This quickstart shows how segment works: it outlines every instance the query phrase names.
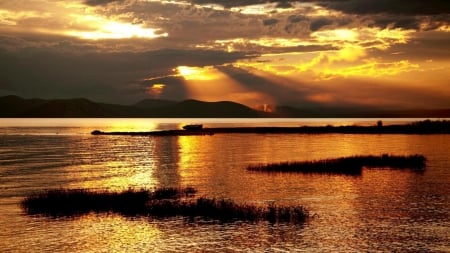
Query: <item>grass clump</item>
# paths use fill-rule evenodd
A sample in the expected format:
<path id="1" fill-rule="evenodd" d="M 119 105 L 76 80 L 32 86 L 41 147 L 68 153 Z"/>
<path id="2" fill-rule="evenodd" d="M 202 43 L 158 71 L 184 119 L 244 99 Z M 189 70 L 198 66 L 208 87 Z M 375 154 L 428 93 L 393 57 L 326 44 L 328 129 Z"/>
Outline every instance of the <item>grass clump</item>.
<path id="1" fill-rule="evenodd" d="M 145 189 L 130 189 L 120 192 L 114 192 L 103 190 L 96 191 L 87 189 L 55 189 L 47 190 L 27 196 L 21 203 L 22 208 L 29 214 L 44 214 L 50 216 L 69 216 L 86 214 L 90 212 L 110 212 L 119 213 L 125 215 L 136 215 L 145 214 L 148 201 L 152 199 L 173 199 L 191 195 L 195 193 L 195 189 L 189 187 L 185 188 L 162 188 L 152 191 Z"/>
<path id="2" fill-rule="evenodd" d="M 209 219 L 225 222 L 241 220 L 251 222 L 266 220 L 273 223 L 285 222 L 296 223 L 303 223 L 309 216 L 308 212 L 303 206 L 278 206 L 271 204 L 266 207 L 247 204 L 239 204 L 227 199 L 219 199 L 202 197 L 195 199 L 185 197 L 192 197 L 196 190 L 189 187 L 184 189 L 168 188 L 163 188 L 153 191 L 149 191 L 144 189 L 136 190 L 131 189 L 121 192 L 96 191 L 81 189 L 65 189 L 49 190 L 27 196 L 21 203 L 22 208 L 30 215 L 36 214 L 54 217 L 78 216 L 90 213 L 116 213 L 127 216 L 146 216 L 159 218 L 181 216 L 194 220 L 198 218 L 203 219 Z"/>
<path id="3" fill-rule="evenodd" d="M 277 206 L 273 204 L 264 207 L 248 204 L 238 204 L 231 200 L 200 197 L 193 201 L 168 200 L 158 201 L 151 201 L 149 205 L 149 215 L 156 217 L 165 217 L 182 216 L 192 219 L 199 218 L 217 220 L 223 222 L 238 221 L 236 220 L 254 222 L 266 220 L 272 223 L 295 223 L 293 224 L 303 223 L 309 217 L 309 213 L 303 206 Z"/>
<path id="4" fill-rule="evenodd" d="M 327 159 L 315 161 L 286 162 L 263 164 L 251 165 L 247 167 L 247 170 L 253 171 L 270 172 L 290 172 L 313 173 L 340 174 L 353 175 L 361 175 L 363 167 L 370 168 L 386 168 L 409 169 L 421 170 L 425 168 L 426 158 L 422 155 L 398 156 L 384 154 L 380 156 L 356 156 L 331 159 Z"/>

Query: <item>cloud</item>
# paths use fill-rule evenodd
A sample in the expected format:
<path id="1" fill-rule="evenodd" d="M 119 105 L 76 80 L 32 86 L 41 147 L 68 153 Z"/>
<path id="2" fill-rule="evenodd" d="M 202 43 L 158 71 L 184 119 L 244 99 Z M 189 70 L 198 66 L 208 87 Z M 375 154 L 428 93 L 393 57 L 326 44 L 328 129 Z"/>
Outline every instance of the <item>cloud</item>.
<path id="1" fill-rule="evenodd" d="M 86 0 L 84 3 L 91 6 L 95 6 L 108 4 L 114 2 L 122 2 L 125 0 Z"/>
<path id="2" fill-rule="evenodd" d="M 198 4 L 216 4 L 221 5 L 227 8 L 263 4 L 268 2 L 275 3 L 280 7 L 292 7 L 294 4 L 308 2 L 319 4 L 325 7 L 341 11 L 346 13 L 357 14 L 368 14 L 385 13 L 396 14 L 419 15 L 450 14 L 450 2 L 446 0 L 430 0 L 426 1 L 420 0 L 410 0 L 406 1 L 402 0 L 306 0 L 302 1 L 298 0 L 232 0 L 192 0 L 191 2 Z"/>
<path id="3" fill-rule="evenodd" d="M 213 68 L 226 74 L 236 83 L 240 83 L 246 89 L 233 91 L 241 95 L 268 94 L 277 102 L 296 101 L 302 104 L 321 103 L 342 103 L 340 90 L 332 88 L 341 86 L 351 90 L 360 84 L 383 82 L 387 79 L 405 78 L 416 91 L 433 85 L 440 94 L 448 83 L 449 45 L 449 0 L 421 0 L 232 0 L 176 0 L 170 1 L 142 0 L 88 0 L 66 1 L 40 0 L 36 1 L 3 1 L 0 14 L 0 91 L 38 97 L 67 97 L 82 96 L 108 102 L 133 102 L 147 95 L 169 99 L 185 99 L 188 95 L 184 81 L 199 81 L 198 90 L 203 88 L 202 80 L 187 80 L 175 75 L 178 66 Z M 363 102 L 364 93 L 374 90 L 359 88 L 361 97 L 347 100 Z M 79 34 L 93 34 L 92 41 Z M 364 80 L 350 84 L 356 77 Z M 97 36 L 103 33 L 119 36 Z M 216 87 L 212 79 L 209 88 Z M 331 85 L 321 85 L 329 81 Z"/>
<path id="4" fill-rule="evenodd" d="M 28 97 L 41 97 L 45 98 L 60 97 L 85 97 L 106 102 L 112 102 L 129 103 L 145 97 L 148 84 L 140 81 L 150 77 L 163 76 L 174 73 L 174 68 L 180 65 L 193 66 L 219 65 L 233 62 L 239 59 L 246 59 L 248 55 L 241 53 L 229 53 L 221 51 L 189 50 L 166 49 L 144 52 L 128 52 L 106 53 L 97 52 L 85 53 L 72 53 L 32 48 L 28 48 L 13 52 L 0 49 L 0 66 L 2 70 L 0 74 L 0 89 L 12 91 L 10 92 Z M 166 85 L 164 89 L 164 94 L 171 91 L 173 87 Z M 180 95 L 174 94 L 175 97 Z"/>
<path id="5" fill-rule="evenodd" d="M 277 24 L 279 21 L 278 19 L 273 18 L 271 19 L 267 19 L 263 20 L 263 24 L 266 26 L 269 26 Z"/>
<path id="6" fill-rule="evenodd" d="M 414 15 L 425 15 L 448 14 L 450 13 L 450 2 L 446 0 L 410 0 L 406 1 L 400 0 L 337 0 L 331 1 L 316 1 L 320 4 L 325 7 L 352 14 L 376 14 L 380 13 Z"/>
<path id="7" fill-rule="evenodd" d="M 287 102 L 285 101 L 295 101 L 299 104 L 306 103 L 305 95 L 302 92 L 302 88 L 300 87 L 293 88 L 286 84 L 289 80 L 282 80 L 282 78 L 278 78 L 277 80 L 271 80 L 267 78 L 262 75 L 255 74 L 248 70 L 242 68 L 238 68 L 230 65 L 217 67 L 218 69 L 225 74 L 230 78 L 234 80 L 243 86 L 247 90 L 260 93 L 269 95 L 276 104 L 282 104 Z M 284 85 L 283 82 L 287 82 Z"/>
<path id="8" fill-rule="evenodd" d="M 226 8 L 236 7 L 245 6 L 251 5 L 262 4 L 266 3 L 268 1 L 262 0 L 232 0 L 234 1 L 226 0 L 191 0 L 192 3 L 204 5 L 205 4 L 217 4 L 225 7 Z"/>
<path id="9" fill-rule="evenodd" d="M 313 20 L 310 24 L 310 30 L 313 32 L 318 30 L 327 25 L 329 25 L 333 23 L 333 21 L 327 18 L 318 18 L 320 19 Z"/>

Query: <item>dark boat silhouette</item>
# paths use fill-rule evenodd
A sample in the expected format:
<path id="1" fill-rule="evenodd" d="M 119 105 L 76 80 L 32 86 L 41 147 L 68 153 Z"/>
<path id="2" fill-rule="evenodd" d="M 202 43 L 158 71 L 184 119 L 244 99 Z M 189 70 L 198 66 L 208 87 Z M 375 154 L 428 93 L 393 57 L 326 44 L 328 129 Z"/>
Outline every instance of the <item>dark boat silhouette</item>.
<path id="1" fill-rule="evenodd" d="M 182 128 L 185 130 L 200 130 L 204 127 L 203 126 L 202 124 L 187 124 L 189 125 L 184 125 Z"/>

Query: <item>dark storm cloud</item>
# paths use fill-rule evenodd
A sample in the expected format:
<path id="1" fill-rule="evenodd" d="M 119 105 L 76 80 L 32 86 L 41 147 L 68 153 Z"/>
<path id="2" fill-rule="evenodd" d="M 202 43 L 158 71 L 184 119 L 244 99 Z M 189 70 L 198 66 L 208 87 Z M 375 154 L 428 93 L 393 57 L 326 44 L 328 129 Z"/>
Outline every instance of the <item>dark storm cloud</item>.
<path id="1" fill-rule="evenodd" d="M 145 87 L 139 85 L 143 79 L 156 76 L 162 76 L 175 73 L 173 69 L 180 65 L 195 66 L 202 66 L 229 63 L 249 57 L 242 53 L 229 53 L 221 51 L 189 50 L 166 49 L 137 53 L 132 52 L 112 53 L 75 53 L 59 52 L 55 50 L 47 50 L 32 48 L 27 48 L 15 51 L 0 50 L 0 90 L 5 90 L 15 94 L 31 97 L 53 98 L 84 97 L 89 94 L 88 98 L 105 102 L 113 102 L 128 103 L 145 97 Z M 180 96 L 174 93 L 174 97 Z"/>
<path id="2" fill-rule="evenodd" d="M 289 24 L 290 23 L 299 23 L 299 22 L 308 20 L 309 19 L 304 16 L 300 15 L 292 15 L 288 17 Z"/>
<path id="3" fill-rule="evenodd" d="M 375 15 L 369 16 L 375 26 L 382 28 L 400 28 L 405 29 L 426 30 L 434 30 L 449 24 L 449 15 L 436 15 L 423 17 L 423 16 L 396 15 L 382 15 Z"/>
<path id="4" fill-rule="evenodd" d="M 394 14 L 417 15 L 425 15 L 446 14 L 450 14 L 450 1 L 446 0 L 410 0 L 406 1 L 402 0 L 338 0 L 336 1 L 318 1 L 318 3 L 326 7 L 351 14 L 372 14 L 383 13 Z"/>
<path id="5" fill-rule="evenodd" d="M 191 0 L 192 3 L 199 4 L 217 4 L 227 8 L 242 6 L 246 6 L 250 5 L 257 4 L 265 3 L 267 1 L 259 0 L 232 0 L 234 1 L 226 0 Z"/>
<path id="6" fill-rule="evenodd" d="M 402 16 L 394 15 L 396 16 L 390 15 L 376 15 L 371 17 L 371 18 L 376 26 L 383 28 L 391 27 L 392 28 L 414 29 L 420 29 L 421 19 L 414 16 Z"/>
<path id="7" fill-rule="evenodd" d="M 287 7 L 291 7 L 293 3 L 313 2 L 329 8 L 352 14 L 370 14 L 385 13 L 396 14 L 419 15 L 425 15 L 446 14 L 450 13 L 450 1 L 446 0 L 377 0 L 302 0 L 304 1 L 296 0 L 236 0 L 232 1 L 228 0 L 192 0 L 191 2 L 199 4 L 218 4 L 227 8 L 268 3 L 266 2 L 276 3 L 280 6 Z"/>
<path id="8" fill-rule="evenodd" d="M 312 2 L 309 0 L 304 1 L 294 0 L 191 0 L 192 3 L 199 4 L 217 4 L 227 8 L 246 6 L 253 5 L 271 3 L 275 3 L 277 8 L 281 8 L 284 9 L 293 7 L 292 3 L 299 2 Z"/>
<path id="9" fill-rule="evenodd" d="M 374 49 L 372 53 L 386 60 L 395 61 L 401 60 L 407 57 L 413 61 L 424 61 L 430 59 L 440 61 L 444 61 L 450 58 L 450 50 L 448 50 L 450 43 L 450 38 L 447 34 L 435 31 L 430 31 L 426 32 L 417 32 L 415 40 L 414 38 L 414 43 L 406 44 L 398 44 L 392 45 L 389 50 L 380 50 Z"/>
<path id="10" fill-rule="evenodd" d="M 333 23 L 333 21 L 329 19 L 325 18 L 318 18 L 320 19 L 313 20 L 310 24 L 310 30 L 314 32 L 327 25 L 329 25 Z"/>
<path id="11" fill-rule="evenodd" d="M 265 19 L 267 20 L 263 20 L 263 24 L 266 26 L 269 26 L 277 24 L 279 21 L 278 19 Z"/>
<path id="12" fill-rule="evenodd" d="M 103 5 L 114 2 L 122 2 L 125 0 L 86 0 L 84 3 L 88 5 L 93 6 Z"/>

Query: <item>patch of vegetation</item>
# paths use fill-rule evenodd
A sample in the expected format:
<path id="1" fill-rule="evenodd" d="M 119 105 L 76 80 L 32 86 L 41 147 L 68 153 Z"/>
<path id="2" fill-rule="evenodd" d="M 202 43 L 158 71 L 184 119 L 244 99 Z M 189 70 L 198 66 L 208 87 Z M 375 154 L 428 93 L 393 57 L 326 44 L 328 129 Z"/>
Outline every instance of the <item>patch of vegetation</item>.
<path id="1" fill-rule="evenodd" d="M 175 200 L 151 201 L 149 205 L 149 214 L 156 217 L 162 217 L 183 216 L 193 219 L 198 217 L 216 220 L 223 222 L 236 221 L 236 220 L 253 222 L 265 220 L 274 223 L 279 223 L 283 222 L 296 224 L 303 223 L 309 216 L 309 212 L 302 206 L 278 206 L 274 204 L 271 204 L 265 207 L 247 204 L 240 204 L 236 203 L 231 200 L 224 199 L 206 198 L 202 197 L 197 199 L 194 201 L 179 201 Z"/>
<path id="2" fill-rule="evenodd" d="M 263 164 L 251 165 L 247 167 L 247 170 L 253 171 L 270 172 L 289 172 L 312 173 L 342 174 L 351 175 L 360 175 L 362 171 L 363 167 L 370 168 L 384 168 L 405 169 L 424 170 L 426 163 L 426 158 L 422 155 L 398 156 L 384 154 L 380 156 L 356 156 L 331 159 L 327 159 L 315 161 L 302 161 L 286 162 Z"/>
<path id="3" fill-rule="evenodd" d="M 189 187 L 184 189 L 168 188 L 161 188 L 154 191 L 129 189 L 122 192 L 95 191 L 83 189 L 64 189 L 48 190 L 28 196 L 21 203 L 22 208 L 30 215 L 41 215 L 53 217 L 66 217 L 77 216 L 92 213 L 115 213 L 127 216 L 147 216 L 159 218 L 178 216 L 186 217 L 193 220 L 199 218 L 217 220 L 223 222 L 238 221 L 236 220 L 253 222 L 265 220 L 273 223 L 286 222 L 299 224 L 305 221 L 309 216 L 308 210 L 301 206 L 279 206 L 272 204 L 265 207 L 247 204 L 238 204 L 231 200 L 200 197 L 196 199 L 189 199 L 196 193 L 195 189 Z"/>
<path id="4" fill-rule="evenodd" d="M 188 196 L 195 194 L 196 190 L 190 187 L 185 188 L 162 188 L 152 191 L 145 189 L 129 189 L 121 192 L 99 191 L 84 189 L 53 189 L 29 195 L 20 204 L 28 214 L 44 214 L 50 216 L 68 216 L 86 214 L 90 212 L 113 212 L 125 215 L 133 215 L 144 214 L 149 200 L 154 199 L 176 199 L 184 196 Z"/>

